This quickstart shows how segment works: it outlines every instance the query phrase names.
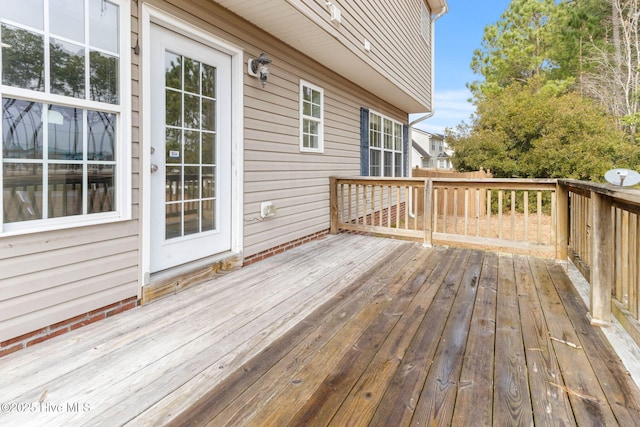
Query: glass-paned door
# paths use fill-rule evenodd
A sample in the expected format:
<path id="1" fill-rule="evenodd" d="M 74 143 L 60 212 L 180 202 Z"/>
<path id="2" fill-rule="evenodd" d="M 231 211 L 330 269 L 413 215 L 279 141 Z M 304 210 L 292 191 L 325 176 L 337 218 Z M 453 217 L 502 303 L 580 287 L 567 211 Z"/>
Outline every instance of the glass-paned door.
<path id="1" fill-rule="evenodd" d="M 230 141 L 231 105 L 230 91 L 231 75 L 231 56 L 158 26 L 153 26 L 151 93 L 152 105 L 152 143 L 150 148 L 151 170 L 151 271 L 159 271 L 231 249 L 230 248 L 231 145 Z"/>

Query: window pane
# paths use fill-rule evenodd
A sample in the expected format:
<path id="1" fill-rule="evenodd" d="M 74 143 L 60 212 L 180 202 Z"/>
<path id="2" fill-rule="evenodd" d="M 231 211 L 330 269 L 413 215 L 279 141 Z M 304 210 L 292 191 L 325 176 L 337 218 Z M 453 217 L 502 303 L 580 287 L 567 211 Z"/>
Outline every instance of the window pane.
<path id="1" fill-rule="evenodd" d="M 202 231 L 210 231 L 215 230 L 215 200 L 208 199 L 202 201 Z"/>
<path id="2" fill-rule="evenodd" d="M 189 58 L 184 58 L 184 90 L 191 93 L 200 94 L 200 62 L 193 60 Z"/>
<path id="3" fill-rule="evenodd" d="M 395 175 L 393 176 L 400 177 L 402 176 L 402 154 L 400 153 L 396 153 L 394 154 L 395 158 Z"/>
<path id="4" fill-rule="evenodd" d="M 165 142 L 166 154 L 166 164 L 175 163 L 181 163 L 182 159 L 181 131 L 177 129 L 167 128 L 166 131 L 166 138 Z"/>
<path id="5" fill-rule="evenodd" d="M 216 131 L 216 102 L 217 101 L 205 98 L 202 98 L 202 129 L 205 130 Z"/>
<path id="6" fill-rule="evenodd" d="M 115 160 L 116 134 L 116 114 L 93 111 L 87 111 L 88 137 L 88 147 L 87 160 L 104 160 L 111 161 Z"/>
<path id="7" fill-rule="evenodd" d="M 216 68 L 202 63 L 202 95 L 207 97 L 216 98 L 216 84 Z"/>
<path id="8" fill-rule="evenodd" d="M 189 128 L 195 129 L 199 129 L 201 124 L 200 109 L 200 97 L 184 94 L 184 127 Z"/>
<path id="9" fill-rule="evenodd" d="M 48 105 L 48 153 L 49 159 L 56 159 L 79 160 L 83 159 L 83 109 L 52 105 Z"/>
<path id="10" fill-rule="evenodd" d="M 39 91 L 44 91 L 44 84 L 45 80 L 44 71 L 44 41 L 43 36 L 21 29 L 16 28 L 2 23 L 1 29 L 2 43 L 2 83 L 6 85 L 10 86 Z"/>
<path id="11" fill-rule="evenodd" d="M 42 192 L 43 170 L 41 164 L 20 164 L 4 163 L 3 172 L 3 186 L 4 220 L 5 223 L 33 220 L 42 218 Z"/>
<path id="12" fill-rule="evenodd" d="M 385 151 L 384 154 L 384 175 L 385 177 L 389 177 L 393 176 L 393 153 L 391 152 Z"/>
<path id="13" fill-rule="evenodd" d="M 184 136 L 184 164 L 198 164 L 200 159 L 200 132 L 196 131 L 185 131 Z"/>
<path id="14" fill-rule="evenodd" d="M 114 104 L 119 104 L 118 88 L 119 70 L 119 60 L 117 57 L 100 53 L 96 51 L 90 51 L 90 82 L 91 100 Z"/>
<path id="15" fill-rule="evenodd" d="M 202 167 L 202 198 L 210 198 L 215 197 L 215 184 L 214 167 Z"/>
<path id="16" fill-rule="evenodd" d="M 48 217 L 51 218 L 78 215 L 83 213 L 82 187 L 83 183 L 83 166 L 76 164 L 49 164 L 48 199 Z"/>
<path id="17" fill-rule="evenodd" d="M 11 158 L 42 159 L 43 150 L 42 117 L 42 104 L 30 101 L 17 100 L 9 98 L 3 98 L 2 126 L 3 154 L 4 159 Z"/>
<path id="18" fill-rule="evenodd" d="M 182 57 L 168 51 L 165 51 L 165 85 L 170 88 L 181 89 L 182 87 Z"/>
<path id="19" fill-rule="evenodd" d="M 183 208 L 182 203 L 171 203 L 165 205 L 165 238 L 166 240 L 182 236 L 182 210 Z"/>
<path id="20" fill-rule="evenodd" d="M 169 126 L 182 127 L 182 98 L 181 93 L 171 90 L 166 90 L 165 109 L 165 124 Z"/>
<path id="21" fill-rule="evenodd" d="M 85 38 L 84 36 L 85 30 L 84 25 L 85 21 L 84 8 L 84 0 L 56 0 L 53 7 L 49 8 L 50 29 L 51 33 L 79 42 L 84 42 Z"/>
<path id="22" fill-rule="evenodd" d="M 74 44 L 60 41 L 55 39 L 51 39 L 50 46 L 51 88 L 51 93 L 79 98 L 85 98 L 85 71 L 84 48 Z"/>
<path id="23" fill-rule="evenodd" d="M 88 214 L 103 212 L 115 211 L 117 207 L 114 202 L 115 198 L 115 188 L 114 184 L 116 179 L 116 165 L 88 165 Z"/>
<path id="24" fill-rule="evenodd" d="M 166 167 L 166 173 L 165 177 L 166 181 L 166 188 L 165 201 L 170 202 L 182 200 L 182 169 L 180 165 L 171 165 Z"/>
<path id="25" fill-rule="evenodd" d="M 184 199 L 189 200 L 200 199 L 200 178 L 199 173 L 200 171 L 198 166 L 186 166 L 184 169 Z M 187 211 L 185 208 L 185 216 Z"/>
<path id="26" fill-rule="evenodd" d="M 381 176 L 381 152 L 378 150 L 371 150 L 370 153 L 370 176 Z"/>
<path id="27" fill-rule="evenodd" d="M 119 46 L 119 33 L 118 6 L 105 0 L 89 0 L 89 15 L 90 21 L 89 26 L 90 30 L 89 41 L 91 46 L 108 51 L 112 53 L 119 53 L 118 44 Z"/>
<path id="28" fill-rule="evenodd" d="M 215 155 L 216 155 L 215 144 L 215 139 L 216 135 L 212 133 L 202 132 L 202 164 L 215 164 L 216 160 Z"/>
<path id="29" fill-rule="evenodd" d="M 44 13 L 43 0 L 0 0 L 0 10 L 3 18 L 9 20 L 41 30 L 44 28 Z"/>

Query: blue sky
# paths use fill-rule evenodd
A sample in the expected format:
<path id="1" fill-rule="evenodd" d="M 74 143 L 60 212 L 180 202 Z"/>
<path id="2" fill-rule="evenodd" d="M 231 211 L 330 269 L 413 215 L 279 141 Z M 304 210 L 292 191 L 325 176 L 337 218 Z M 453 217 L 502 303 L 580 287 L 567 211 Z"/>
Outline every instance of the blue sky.
<path id="1" fill-rule="evenodd" d="M 432 132 L 442 133 L 447 126 L 453 128 L 462 121 L 469 122 L 469 116 L 473 113 L 474 109 L 472 105 L 466 101 L 470 96 L 465 84 L 479 78 L 472 73 L 470 66 L 474 50 L 481 47 L 484 27 L 498 21 L 501 15 L 511 0 L 489 0 L 481 2 L 477 0 L 448 0 L 449 12 L 438 20 L 435 25 L 435 113 L 433 117 L 416 125 L 417 128 Z M 415 120 L 421 115 L 411 115 L 411 120 Z"/>

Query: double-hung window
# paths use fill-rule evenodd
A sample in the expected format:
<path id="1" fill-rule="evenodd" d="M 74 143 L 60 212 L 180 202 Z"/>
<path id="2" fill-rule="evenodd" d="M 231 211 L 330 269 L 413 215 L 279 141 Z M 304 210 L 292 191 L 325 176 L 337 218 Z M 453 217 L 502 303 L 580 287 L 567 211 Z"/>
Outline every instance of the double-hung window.
<path id="1" fill-rule="evenodd" d="M 300 80 L 300 151 L 323 153 L 324 145 L 324 94 L 323 89 L 310 83 Z"/>
<path id="2" fill-rule="evenodd" d="M 129 217 L 130 208 L 129 173 L 130 134 L 127 108 L 130 104 L 129 79 L 130 4 L 128 0 L 0 0 L 1 49 L 2 149 L 0 156 L 1 212 L 0 232 L 57 228 Z"/>
<path id="3" fill-rule="evenodd" d="M 401 123 L 374 112 L 369 112 L 369 176 L 399 177 L 403 176 L 403 127 Z"/>

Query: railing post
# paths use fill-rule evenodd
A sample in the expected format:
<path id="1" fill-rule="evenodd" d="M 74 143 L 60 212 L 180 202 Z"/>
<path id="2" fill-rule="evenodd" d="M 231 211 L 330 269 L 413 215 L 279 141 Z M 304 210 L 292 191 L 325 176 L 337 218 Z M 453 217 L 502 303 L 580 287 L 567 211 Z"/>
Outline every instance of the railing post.
<path id="1" fill-rule="evenodd" d="M 338 199 L 337 178 L 332 176 L 330 179 L 330 234 L 337 234 L 339 230 L 338 219 Z"/>
<path id="2" fill-rule="evenodd" d="M 591 191 L 591 228 L 592 234 L 591 238 L 592 254 L 591 277 L 590 310 L 588 316 L 592 325 L 605 326 L 610 325 L 612 305 L 612 289 L 614 274 L 613 244 L 614 240 L 612 222 L 612 203 L 610 198 L 595 191 Z"/>
<path id="3" fill-rule="evenodd" d="M 567 261 L 568 257 L 569 233 L 569 191 L 564 185 L 559 182 L 556 185 L 557 220 L 556 229 L 556 259 L 563 261 Z"/>
<path id="4" fill-rule="evenodd" d="M 423 205 L 424 215 L 424 232 L 423 245 L 428 247 L 432 247 L 432 241 L 433 209 L 433 182 L 430 178 L 425 181 L 424 206 Z"/>

